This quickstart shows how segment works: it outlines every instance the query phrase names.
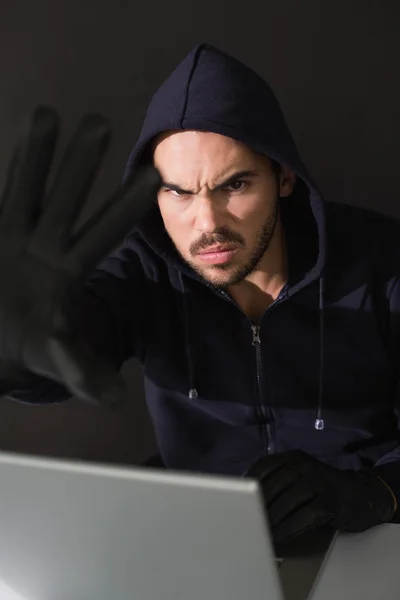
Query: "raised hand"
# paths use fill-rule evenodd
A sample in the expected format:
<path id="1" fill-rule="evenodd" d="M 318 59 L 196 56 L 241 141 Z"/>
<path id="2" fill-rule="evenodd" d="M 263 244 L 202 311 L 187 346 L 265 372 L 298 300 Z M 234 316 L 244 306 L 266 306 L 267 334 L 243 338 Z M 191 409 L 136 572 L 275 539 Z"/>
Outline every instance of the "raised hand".
<path id="1" fill-rule="evenodd" d="M 0 378 L 16 382 L 23 381 L 27 370 L 65 384 L 72 394 L 84 399 L 105 404 L 114 404 L 121 398 L 122 382 L 114 367 L 95 354 L 80 333 L 72 328 L 69 316 L 74 302 L 78 302 L 84 281 L 100 260 L 112 250 L 147 211 L 155 200 L 160 183 L 158 172 L 152 167 L 137 170 L 129 181 L 112 195 L 78 232 L 74 232 L 75 223 L 85 204 L 90 188 L 107 148 L 110 136 L 110 127 L 105 119 L 98 115 L 86 115 L 80 121 L 76 132 L 69 143 L 59 166 L 50 190 L 46 191 L 48 177 L 55 149 L 59 126 L 59 117 L 53 109 L 39 106 L 33 114 L 28 131 L 15 153 L 10 165 L 0 208 Z"/>

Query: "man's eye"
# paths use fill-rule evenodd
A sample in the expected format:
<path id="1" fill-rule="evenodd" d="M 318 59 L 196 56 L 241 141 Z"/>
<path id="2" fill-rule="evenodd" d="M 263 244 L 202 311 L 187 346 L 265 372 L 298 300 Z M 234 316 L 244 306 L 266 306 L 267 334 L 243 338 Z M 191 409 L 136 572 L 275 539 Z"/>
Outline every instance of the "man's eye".
<path id="1" fill-rule="evenodd" d="M 164 191 L 165 191 L 172 195 L 176 197 L 183 197 L 185 194 L 177 190 L 166 187 L 165 186 Z"/>
<path id="2" fill-rule="evenodd" d="M 237 180 L 230 183 L 226 188 L 232 191 L 243 191 L 247 184 L 245 181 L 241 180 Z"/>

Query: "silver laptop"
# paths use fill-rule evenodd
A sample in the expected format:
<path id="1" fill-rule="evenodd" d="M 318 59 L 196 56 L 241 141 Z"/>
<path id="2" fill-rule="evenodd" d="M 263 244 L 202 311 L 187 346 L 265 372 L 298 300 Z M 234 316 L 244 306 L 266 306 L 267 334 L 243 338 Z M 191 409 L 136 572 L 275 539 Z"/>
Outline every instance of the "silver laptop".
<path id="1" fill-rule="evenodd" d="M 102 466 L 62 460 L 46 459 L 0 452 L 0 600 L 215 600 L 307 600 L 333 543 L 334 533 L 330 531 L 284 550 L 288 555 L 275 557 L 258 483 L 252 480 L 229 477 L 195 475 L 155 469 Z"/>

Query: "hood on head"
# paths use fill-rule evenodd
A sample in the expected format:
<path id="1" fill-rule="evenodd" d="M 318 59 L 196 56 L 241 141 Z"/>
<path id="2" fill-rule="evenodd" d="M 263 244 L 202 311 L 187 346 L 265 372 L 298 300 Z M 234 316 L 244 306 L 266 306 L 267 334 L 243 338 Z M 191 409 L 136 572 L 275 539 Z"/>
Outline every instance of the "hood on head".
<path id="1" fill-rule="evenodd" d="M 129 157 L 124 174 L 124 182 L 141 161 L 155 137 L 169 130 L 193 130 L 213 132 L 230 137 L 245 144 L 253 150 L 289 167 L 305 185 L 308 206 L 311 210 L 318 237 L 314 253 L 313 265 L 307 269 L 306 281 L 317 278 L 321 273 L 325 259 L 325 233 L 324 212 L 321 195 L 300 157 L 277 100 L 269 85 L 256 73 L 236 59 L 208 44 L 203 43 L 196 46 L 176 68 L 154 95 L 148 108 L 139 138 Z M 138 229 L 150 246 L 165 258 L 171 255 L 169 238 L 161 225 L 159 212 L 155 209 Z"/>

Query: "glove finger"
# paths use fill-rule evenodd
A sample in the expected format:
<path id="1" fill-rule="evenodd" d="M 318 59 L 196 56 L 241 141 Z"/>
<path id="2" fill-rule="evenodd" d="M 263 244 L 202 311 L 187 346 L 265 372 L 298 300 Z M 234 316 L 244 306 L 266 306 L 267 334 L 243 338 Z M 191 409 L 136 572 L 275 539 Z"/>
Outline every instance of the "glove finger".
<path id="1" fill-rule="evenodd" d="M 125 402 L 127 395 L 127 391 L 121 375 L 103 358 L 95 355 L 82 341 L 74 341 L 66 337 L 52 336 L 47 341 L 46 345 L 50 358 L 56 369 L 63 384 L 76 396 L 91 403 L 112 407 L 119 406 Z"/>
<path id="2" fill-rule="evenodd" d="M 110 130 L 107 120 L 99 115 L 89 114 L 82 118 L 74 135 L 67 147 L 56 175 L 55 180 L 49 195 L 49 202 L 31 239 L 28 250 L 37 257 L 47 262 L 53 257 L 57 262 L 60 253 L 65 249 L 75 221 L 81 210 L 108 146 L 110 135 Z"/>
<path id="3" fill-rule="evenodd" d="M 8 172 L 4 191 L 1 202 L 1 216 L 0 220 L 3 232 L 7 235 L 7 243 L 8 251 L 18 251 L 24 243 L 26 237 L 31 231 L 33 223 L 40 211 L 42 200 L 58 134 L 59 118 L 55 110 L 47 107 L 38 107 L 31 117 L 28 131 L 14 153 Z"/>
<path id="4" fill-rule="evenodd" d="M 298 484 L 285 490 L 271 502 L 267 506 L 268 515 L 272 526 L 277 526 L 287 518 L 293 515 L 306 506 L 312 506 L 312 502 L 316 497 L 314 492 L 307 483 L 299 482 Z"/>
<path id="5" fill-rule="evenodd" d="M 261 485 L 265 504 L 268 508 L 273 502 L 279 502 L 282 494 L 290 494 L 292 490 L 297 488 L 302 477 L 304 477 L 304 473 L 296 469 L 296 466 L 288 465 L 278 465 L 273 473 L 270 471 L 269 475 L 261 478 Z"/>
<path id="6" fill-rule="evenodd" d="M 276 526 L 271 526 L 271 531 L 275 545 L 283 543 L 301 534 L 314 529 L 320 526 L 329 524 L 332 520 L 332 515 L 327 514 L 317 502 L 312 501 L 307 503 L 290 515 Z"/>
<path id="7" fill-rule="evenodd" d="M 136 171 L 134 176 L 122 187 L 115 192 L 107 201 L 81 228 L 73 239 L 65 264 L 66 268 L 75 273 L 79 272 L 83 277 L 108 253 L 114 249 L 156 201 L 157 192 L 162 182 L 157 170 L 152 167 L 148 167 Z"/>

